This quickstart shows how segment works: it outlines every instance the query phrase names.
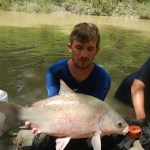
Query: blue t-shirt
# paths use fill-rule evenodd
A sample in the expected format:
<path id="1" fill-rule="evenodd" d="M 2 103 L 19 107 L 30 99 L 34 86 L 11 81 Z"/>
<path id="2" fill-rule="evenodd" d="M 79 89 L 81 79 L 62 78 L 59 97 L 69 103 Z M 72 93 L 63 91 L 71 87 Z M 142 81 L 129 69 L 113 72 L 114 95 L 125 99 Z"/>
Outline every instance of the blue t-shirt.
<path id="1" fill-rule="evenodd" d="M 124 78 L 122 82 L 118 88 L 115 94 L 115 98 L 124 103 L 133 107 L 131 93 L 131 87 L 134 80 L 135 79 L 137 79 L 141 81 L 145 84 L 146 88 L 145 86 L 144 93 L 145 104 L 146 108 L 148 106 L 149 108 L 150 100 L 150 57 L 143 65 L 139 70 L 129 75 L 125 78 Z"/>
<path id="2" fill-rule="evenodd" d="M 104 100 L 107 93 L 108 93 L 110 86 L 110 77 L 108 73 L 102 68 L 99 66 L 95 64 L 94 63 L 94 68 L 91 73 L 85 80 L 81 82 L 77 82 L 73 77 L 70 72 L 67 64 L 68 60 L 60 60 L 49 68 L 47 71 L 46 76 L 46 83 L 48 94 L 48 98 L 54 96 L 58 94 L 60 89 L 60 79 L 61 79 L 73 90 L 78 93 L 80 93 L 90 95 L 102 100 Z"/>

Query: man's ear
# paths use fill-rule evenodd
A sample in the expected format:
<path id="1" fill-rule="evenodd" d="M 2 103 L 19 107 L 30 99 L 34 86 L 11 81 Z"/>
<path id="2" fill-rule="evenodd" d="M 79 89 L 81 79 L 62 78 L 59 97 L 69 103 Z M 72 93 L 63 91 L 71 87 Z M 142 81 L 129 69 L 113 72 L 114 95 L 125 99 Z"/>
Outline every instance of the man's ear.
<path id="1" fill-rule="evenodd" d="M 72 47 L 70 43 L 68 43 L 68 49 L 71 54 L 72 52 Z"/>
<path id="2" fill-rule="evenodd" d="M 100 47 L 99 47 L 97 48 L 96 49 L 96 56 L 99 51 L 100 51 Z"/>

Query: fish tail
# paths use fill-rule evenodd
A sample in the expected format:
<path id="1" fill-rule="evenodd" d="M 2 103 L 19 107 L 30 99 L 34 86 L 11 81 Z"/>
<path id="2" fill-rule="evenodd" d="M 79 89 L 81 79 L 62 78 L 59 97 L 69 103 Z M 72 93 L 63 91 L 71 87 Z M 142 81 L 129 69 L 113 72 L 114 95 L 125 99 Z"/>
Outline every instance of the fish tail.
<path id="1" fill-rule="evenodd" d="M 0 136 L 5 132 L 6 132 L 13 129 L 22 123 L 21 118 L 21 109 L 22 107 L 18 105 L 12 103 L 6 102 L 0 102 Z"/>

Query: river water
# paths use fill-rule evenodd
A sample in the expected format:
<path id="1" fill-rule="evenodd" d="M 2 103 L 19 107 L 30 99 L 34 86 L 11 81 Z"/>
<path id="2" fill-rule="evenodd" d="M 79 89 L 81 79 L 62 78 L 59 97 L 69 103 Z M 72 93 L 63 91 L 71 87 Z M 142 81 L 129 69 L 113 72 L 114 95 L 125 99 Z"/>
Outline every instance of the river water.
<path id="1" fill-rule="evenodd" d="M 47 94 L 45 86 L 45 74 L 48 67 L 61 59 L 67 59 L 71 57 L 67 49 L 67 44 L 69 41 L 69 35 L 74 25 L 81 22 L 90 22 L 97 25 L 101 34 L 101 49 L 94 62 L 102 66 L 110 74 L 112 81 L 110 90 L 105 101 L 123 116 L 130 115 L 135 115 L 133 109 L 113 99 L 114 94 L 122 80 L 125 76 L 137 70 L 147 60 L 150 55 L 150 20 L 143 20 L 135 19 L 92 16 L 77 15 L 64 13 L 42 14 L 38 13 L 8 12 L 1 11 L 0 14 L 0 82 L 0 88 L 8 93 L 8 97 L 9 101 L 24 106 L 29 106 L 34 102 L 46 98 Z"/>

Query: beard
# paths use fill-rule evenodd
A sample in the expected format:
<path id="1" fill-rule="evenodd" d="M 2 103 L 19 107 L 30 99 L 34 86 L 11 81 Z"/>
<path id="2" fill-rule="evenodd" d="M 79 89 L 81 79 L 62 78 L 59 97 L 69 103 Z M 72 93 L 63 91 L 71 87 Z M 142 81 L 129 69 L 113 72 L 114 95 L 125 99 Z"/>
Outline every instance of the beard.
<path id="1" fill-rule="evenodd" d="M 74 58 L 73 60 L 75 65 L 78 69 L 82 69 L 83 70 L 88 68 L 92 63 L 93 62 L 89 62 L 89 59 L 85 59 L 85 62 L 81 62 L 79 58 L 77 61 L 74 61 Z"/>

